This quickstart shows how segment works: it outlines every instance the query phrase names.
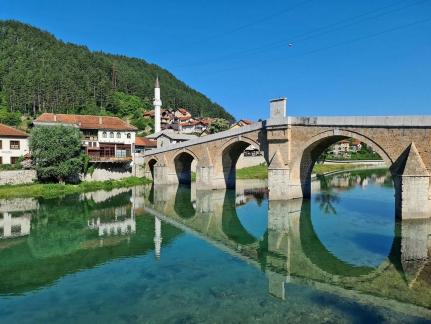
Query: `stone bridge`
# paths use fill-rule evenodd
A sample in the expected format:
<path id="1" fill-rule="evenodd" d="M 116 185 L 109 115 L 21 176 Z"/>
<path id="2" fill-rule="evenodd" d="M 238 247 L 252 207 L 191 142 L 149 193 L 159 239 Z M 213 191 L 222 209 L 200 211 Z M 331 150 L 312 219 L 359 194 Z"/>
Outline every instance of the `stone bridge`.
<path id="1" fill-rule="evenodd" d="M 285 200 L 310 196 L 311 188 L 311 173 L 314 165 L 323 151 L 331 145 L 343 139 L 354 138 L 368 145 L 381 156 L 391 171 L 395 186 L 397 210 L 408 218 L 430 218 L 431 204 L 430 175 L 431 169 L 431 116 L 399 116 L 385 117 L 381 116 L 367 117 L 298 117 L 286 116 L 286 99 L 272 100 L 270 106 L 270 120 L 250 125 L 155 149 L 145 154 L 144 161 L 145 174 L 153 180 L 155 184 L 165 184 L 190 183 L 192 179 L 191 164 L 196 159 L 196 185 L 198 189 L 218 189 L 235 187 L 235 176 L 236 162 L 247 146 L 253 145 L 263 151 L 268 167 L 269 200 Z"/>

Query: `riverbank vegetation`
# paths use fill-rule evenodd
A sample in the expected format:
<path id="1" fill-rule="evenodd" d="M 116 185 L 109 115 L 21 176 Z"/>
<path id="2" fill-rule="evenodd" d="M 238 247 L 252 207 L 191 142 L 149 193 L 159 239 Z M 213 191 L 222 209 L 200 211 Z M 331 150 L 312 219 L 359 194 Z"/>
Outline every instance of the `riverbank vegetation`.
<path id="1" fill-rule="evenodd" d="M 255 166 L 239 169 L 236 172 L 236 179 L 267 179 L 268 175 L 268 170 L 266 164 L 260 164 L 262 165 Z M 312 173 L 315 174 L 322 174 L 339 171 L 348 170 L 362 169 L 368 165 L 360 164 L 347 163 L 345 164 L 315 164 Z"/>
<path id="2" fill-rule="evenodd" d="M 47 184 L 39 183 L 23 185 L 10 185 L 0 186 L 0 199 L 17 198 L 26 198 L 30 197 L 37 198 L 53 198 L 70 194 L 87 192 L 99 190 L 111 190 L 115 188 L 136 186 L 138 185 L 148 184 L 152 182 L 146 178 L 130 177 L 125 179 L 115 180 L 84 182 L 77 184 Z"/>

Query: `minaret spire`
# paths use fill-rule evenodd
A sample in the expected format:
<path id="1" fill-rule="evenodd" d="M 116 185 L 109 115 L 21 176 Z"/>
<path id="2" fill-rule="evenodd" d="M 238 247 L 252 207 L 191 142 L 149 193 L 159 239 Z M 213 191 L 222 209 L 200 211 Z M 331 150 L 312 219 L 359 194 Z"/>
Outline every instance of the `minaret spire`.
<path id="1" fill-rule="evenodd" d="M 161 131 L 161 109 L 162 103 L 160 95 L 160 87 L 158 75 L 157 74 L 155 82 L 154 97 L 153 105 L 155 114 L 154 113 L 155 121 L 155 133 L 157 133 Z"/>

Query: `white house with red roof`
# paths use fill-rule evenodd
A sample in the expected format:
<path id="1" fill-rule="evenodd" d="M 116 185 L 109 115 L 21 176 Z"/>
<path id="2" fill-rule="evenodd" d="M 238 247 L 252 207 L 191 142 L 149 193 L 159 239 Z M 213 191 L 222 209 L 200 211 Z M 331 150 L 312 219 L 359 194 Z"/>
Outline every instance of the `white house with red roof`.
<path id="1" fill-rule="evenodd" d="M 19 159 L 19 158 L 29 154 L 29 149 L 28 134 L 15 128 L 2 124 L 0 124 L 0 164 L 15 164 Z"/>
<path id="2" fill-rule="evenodd" d="M 44 113 L 32 122 L 36 126 L 45 126 L 62 125 L 75 127 L 80 129 L 83 135 L 82 142 L 86 154 L 90 156 L 92 162 L 123 162 L 133 160 L 133 155 L 137 128 L 117 117 L 105 116 L 83 115 L 56 114 L 50 113 Z"/>

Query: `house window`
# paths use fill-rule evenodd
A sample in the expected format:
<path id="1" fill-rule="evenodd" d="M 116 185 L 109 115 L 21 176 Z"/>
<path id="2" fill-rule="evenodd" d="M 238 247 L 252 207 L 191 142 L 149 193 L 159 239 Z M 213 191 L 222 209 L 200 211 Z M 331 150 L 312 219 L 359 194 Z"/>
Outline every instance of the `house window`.
<path id="1" fill-rule="evenodd" d="M 127 133 L 127 138 L 130 139 L 131 137 L 131 133 Z"/>
<path id="2" fill-rule="evenodd" d="M 19 150 L 20 148 L 20 142 L 18 141 L 10 141 L 10 149 Z"/>
<path id="3" fill-rule="evenodd" d="M 2 149 L 2 140 L 0 140 L 0 149 Z"/>
<path id="4" fill-rule="evenodd" d="M 118 137 L 116 138 L 121 138 L 121 133 L 119 132 L 117 132 L 116 136 Z"/>
<path id="5" fill-rule="evenodd" d="M 10 158 L 11 160 L 11 164 L 16 164 L 18 162 L 19 158 L 20 157 L 12 157 Z"/>
<path id="6" fill-rule="evenodd" d="M 114 133 L 112 132 L 110 132 L 110 138 L 114 138 Z"/>
<path id="7" fill-rule="evenodd" d="M 103 138 L 107 138 L 107 132 L 103 132 L 102 136 Z"/>
<path id="8" fill-rule="evenodd" d="M 2 157 L 0 155 L 0 165 L 3 164 Z"/>

